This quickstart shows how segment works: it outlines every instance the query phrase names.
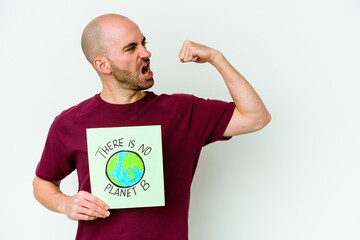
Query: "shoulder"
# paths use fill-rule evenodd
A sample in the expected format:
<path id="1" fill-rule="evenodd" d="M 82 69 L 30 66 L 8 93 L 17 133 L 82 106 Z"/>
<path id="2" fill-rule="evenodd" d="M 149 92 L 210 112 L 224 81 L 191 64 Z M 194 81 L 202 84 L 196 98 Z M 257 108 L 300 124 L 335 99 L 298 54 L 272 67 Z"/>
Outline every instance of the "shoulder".
<path id="1" fill-rule="evenodd" d="M 166 103 L 180 103 L 184 101 L 192 101 L 194 97 L 194 95 L 182 93 L 177 93 L 173 94 L 161 94 L 156 97 Z"/>
<path id="2" fill-rule="evenodd" d="M 157 105 L 168 109 L 172 111 L 182 113 L 187 111 L 193 107 L 194 101 L 196 97 L 194 95 L 179 93 L 175 94 L 162 94 L 156 97 L 156 99 Z"/>
<path id="3" fill-rule="evenodd" d="M 156 98 L 159 105 L 173 109 L 180 110 L 185 110 L 191 108 L 201 108 L 206 107 L 211 108 L 215 108 L 219 107 L 222 108 L 229 104 L 231 104 L 230 102 L 226 102 L 222 100 L 212 99 L 207 99 L 196 96 L 189 94 L 177 93 L 179 94 L 162 94 L 158 96 Z"/>
<path id="4" fill-rule="evenodd" d="M 98 101 L 97 101 L 95 96 L 92 97 L 81 102 L 67 109 L 62 111 L 60 114 L 55 117 L 53 124 L 56 127 L 68 127 L 74 123 L 75 121 L 81 117 L 85 117 L 90 114 L 93 113 L 95 108 L 99 106 Z"/>

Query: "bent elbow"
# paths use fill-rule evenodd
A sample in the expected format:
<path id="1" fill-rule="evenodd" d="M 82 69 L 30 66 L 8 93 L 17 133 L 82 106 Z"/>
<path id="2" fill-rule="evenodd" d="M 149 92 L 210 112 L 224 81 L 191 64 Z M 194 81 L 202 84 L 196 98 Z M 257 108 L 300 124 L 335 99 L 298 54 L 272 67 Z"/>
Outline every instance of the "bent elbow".
<path id="1" fill-rule="evenodd" d="M 268 113 L 266 119 L 265 127 L 271 120 L 271 117 L 270 113 Z"/>
<path id="2" fill-rule="evenodd" d="M 261 119 L 258 123 L 256 129 L 256 131 L 260 130 L 266 126 L 271 120 L 271 115 L 268 113 L 265 117 L 261 118 Z"/>

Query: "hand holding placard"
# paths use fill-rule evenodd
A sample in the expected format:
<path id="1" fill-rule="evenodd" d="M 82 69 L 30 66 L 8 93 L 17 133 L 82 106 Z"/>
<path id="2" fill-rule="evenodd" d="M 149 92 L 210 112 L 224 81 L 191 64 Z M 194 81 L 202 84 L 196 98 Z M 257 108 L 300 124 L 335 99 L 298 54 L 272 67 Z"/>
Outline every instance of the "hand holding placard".
<path id="1" fill-rule="evenodd" d="M 76 195 L 72 196 L 64 196 L 67 198 L 62 202 L 64 203 L 62 208 L 64 214 L 66 214 L 69 219 L 74 220 L 94 220 L 98 218 L 107 218 L 110 214 L 108 205 L 98 198 L 92 194 L 85 191 L 79 191 Z"/>

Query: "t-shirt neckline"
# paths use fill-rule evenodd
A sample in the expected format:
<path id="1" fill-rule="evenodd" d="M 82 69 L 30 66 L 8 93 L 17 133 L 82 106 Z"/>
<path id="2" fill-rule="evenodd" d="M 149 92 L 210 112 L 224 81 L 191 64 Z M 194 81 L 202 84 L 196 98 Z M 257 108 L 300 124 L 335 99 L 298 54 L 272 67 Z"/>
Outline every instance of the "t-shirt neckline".
<path id="1" fill-rule="evenodd" d="M 117 109 L 121 109 L 136 108 L 142 105 L 150 99 L 155 95 L 153 92 L 149 91 L 145 91 L 146 95 L 140 99 L 132 103 L 126 104 L 118 104 L 110 103 L 105 101 L 100 97 L 100 93 L 96 94 L 95 97 L 98 102 L 103 106 L 109 108 Z"/>

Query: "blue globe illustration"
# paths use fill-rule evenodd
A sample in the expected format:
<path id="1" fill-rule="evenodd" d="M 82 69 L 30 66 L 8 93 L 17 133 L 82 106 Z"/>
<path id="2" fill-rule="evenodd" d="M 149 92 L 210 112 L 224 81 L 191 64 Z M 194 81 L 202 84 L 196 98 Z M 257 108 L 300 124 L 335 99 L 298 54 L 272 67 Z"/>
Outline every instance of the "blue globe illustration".
<path id="1" fill-rule="evenodd" d="M 145 169 L 143 161 L 140 156 L 136 153 L 131 151 L 119 151 L 112 155 L 109 159 L 106 165 L 106 174 L 109 180 L 115 185 L 119 187 L 125 188 L 130 187 L 138 183 L 142 178 L 144 174 Z"/>

